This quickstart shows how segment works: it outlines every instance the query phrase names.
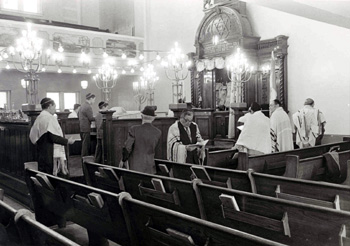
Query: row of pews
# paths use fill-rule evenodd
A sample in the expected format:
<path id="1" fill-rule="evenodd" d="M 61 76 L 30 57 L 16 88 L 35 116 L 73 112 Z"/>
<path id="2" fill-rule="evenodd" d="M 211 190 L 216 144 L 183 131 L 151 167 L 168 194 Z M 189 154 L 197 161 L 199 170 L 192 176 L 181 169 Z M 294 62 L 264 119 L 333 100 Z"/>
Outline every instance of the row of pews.
<path id="1" fill-rule="evenodd" d="M 252 169 L 257 172 L 279 175 L 295 178 L 311 180 L 318 180 L 322 181 L 326 179 L 326 165 L 324 155 L 333 149 L 339 152 L 340 163 L 345 163 L 350 157 L 350 139 L 346 136 L 343 142 L 334 143 L 300 149 L 255 156 L 248 156 L 248 154 L 242 152 L 238 153 L 238 163 L 237 170 L 245 170 Z M 224 167 L 229 167 L 227 164 L 230 160 L 235 152 L 234 150 L 222 150 L 218 151 L 209 152 L 207 162 L 209 166 Z M 350 184 L 348 179 L 346 184 Z"/>
<path id="2" fill-rule="evenodd" d="M 347 174 L 350 170 L 349 141 L 313 148 L 311 154 L 302 150 L 274 154 L 274 158 L 267 155 L 246 159 L 243 170 L 232 170 L 210 166 L 202 166 L 171 162 L 163 160 L 156 160 L 157 174 L 152 175 L 96 163 L 85 157 L 83 164 L 83 168 L 86 185 L 56 177 L 33 170 L 26 169 L 26 180 L 33 203 L 37 220 L 47 226 L 56 225 L 64 226 L 66 221 L 71 221 L 121 245 L 298 245 L 350 245 L 350 186 L 311 180 L 324 180 L 326 171 L 323 155 L 331 149 L 337 149 L 340 162 L 347 167 Z M 282 174 L 293 169 L 291 164 L 285 164 L 294 155 L 298 159 L 296 173 L 305 180 L 273 175 L 278 168 L 284 168 Z M 259 173 L 250 168 L 253 163 L 265 163 L 254 165 L 267 173 Z"/>
<path id="3" fill-rule="evenodd" d="M 29 210 L 23 209 L 17 210 L 3 201 L 3 190 L 0 189 L 0 193 L 2 194 L 0 198 L 0 245 L 5 246 L 30 245 L 37 246 L 51 245 L 72 246 L 77 246 L 79 245 L 58 233 L 35 220 L 34 216 Z"/>

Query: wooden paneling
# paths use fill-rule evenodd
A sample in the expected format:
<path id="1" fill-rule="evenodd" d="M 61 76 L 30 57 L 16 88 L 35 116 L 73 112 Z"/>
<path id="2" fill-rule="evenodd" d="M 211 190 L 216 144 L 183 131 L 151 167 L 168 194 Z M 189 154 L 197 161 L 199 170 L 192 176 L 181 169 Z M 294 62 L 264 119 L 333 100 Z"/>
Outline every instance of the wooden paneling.
<path id="1" fill-rule="evenodd" d="M 226 138 L 226 137 L 228 133 L 229 112 L 230 111 L 218 111 L 213 113 L 213 133 L 214 131 L 213 137 L 216 138 Z"/>

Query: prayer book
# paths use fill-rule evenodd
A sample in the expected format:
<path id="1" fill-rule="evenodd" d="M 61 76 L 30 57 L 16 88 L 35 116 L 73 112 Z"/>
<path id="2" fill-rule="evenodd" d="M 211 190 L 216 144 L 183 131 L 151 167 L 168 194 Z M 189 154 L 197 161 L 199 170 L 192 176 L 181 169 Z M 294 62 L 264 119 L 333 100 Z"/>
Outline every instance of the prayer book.
<path id="1" fill-rule="evenodd" d="M 155 190 L 165 193 L 166 193 L 166 191 L 164 187 L 163 183 L 161 179 L 153 178 L 152 177 L 151 181 Z"/>
<path id="2" fill-rule="evenodd" d="M 205 168 L 201 166 L 196 166 L 194 165 L 190 167 L 190 168 L 192 172 L 196 177 L 197 178 L 203 180 L 207 180 L 211 181 L 211 179 Z"/>
<path id="3" fill-rule="evenodd" d="M 187 234 L 180 232 L 170 228 L 167 228 L 166 230 L 169 235 L 175 238 L 180 239 L 180 240 L 191 244 L 191 245 L 195 245 L 195 244 L 191 236 Z"/>
<path id="4" fill-rule="evenodd" d="M 93 205 L 98 208 L 102 208 L 104 206 L 104 202 L 100 194 L 93 192 L 89 194 L 88 193 L 88 197 L 92 205 Z"/>
<path id="5" fill-rule="evenodd" d="M 235 209 L 236 211 L 240 211 L 239 207 L 234 196 L 230 196 L 225 194 L 221 194 L 219 197 L 219 198 L 221 201 L 223 206 L 226 207 Z"/>
<path id="6" fill-rule="evenodd" d="M 38 181 L 39 181 L 42 186 L 48 189 L 53 191 L 54 189 L 54 188 L 50 182 L 48 178 L 45 174 L 38 173 L 37 175 L 36 173 L 36 177 Z"/>
<path id="7" fill-rule="evenodd" d="M 169 172 L 169 171 L 166 165 L 164 164 L 159 164 L 158 166 L 161 172 L 164 173 L 168 174 Z"/>
<path id="8" fill-rule="evenodd" d="M 205 146 L 208 142 L 210 140 L 203 140 L 203 141 L 195 143 L 196 144 L 190 144 L 186 146 L 195 147 L 201 147 Z"/>

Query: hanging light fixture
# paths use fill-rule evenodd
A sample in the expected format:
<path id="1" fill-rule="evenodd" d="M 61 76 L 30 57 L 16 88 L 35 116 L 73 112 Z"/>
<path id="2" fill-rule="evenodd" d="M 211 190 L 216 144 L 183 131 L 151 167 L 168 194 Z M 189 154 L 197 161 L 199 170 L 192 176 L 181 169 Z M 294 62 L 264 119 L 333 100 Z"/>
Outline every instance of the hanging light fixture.
<path id="1" fill-rule="evenodd" d="M 81 85 L 82 89 L 87 89 L 88 85 L 88 81 L 84 80 L 82 82 L 81 80 Z"/>
<path id="2" fill-rule="evenodd" d="M 104 101 L 108 102 L 110 100 L 110 96 L 112 88 L 116 85 L 118 74 L 116 70 L 107 62 L 106 62 L 98 69 L 98 73 L 93 77 L 98 88 L 101 89 L 104 95 Z"/>

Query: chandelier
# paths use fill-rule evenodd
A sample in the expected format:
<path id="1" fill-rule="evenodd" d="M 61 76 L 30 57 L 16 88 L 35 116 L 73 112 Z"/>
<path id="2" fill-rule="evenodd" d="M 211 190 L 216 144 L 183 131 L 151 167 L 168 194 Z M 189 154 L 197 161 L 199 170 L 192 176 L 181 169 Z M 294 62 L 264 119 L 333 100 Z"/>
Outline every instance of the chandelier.
<path id="1" fill-rule="evenodd" d="M 141 111 L 141 106 L 147 99 L 146 95 L 147 85 L 146 81 L 145 81 L 141 79 L 140 81 L 133 82 L 133 92 L 135 101 L 138 105 L 139 111 Z"/>
<path id="2" fill-rule="evenodd" d="M 144 75 L 140 78 L 146 88 L 147 100 L 148 101 L 147 105 L 154 105 L 154 96 L 155 86 L 155 82 L 159 80 L 159 78 L 154 70 L 154 68 L 153 64 L 148 64 L 148 65 L 144 71 L 143 74 Z"/>
<path id="3" fill-rule="evenodd" d="M 42 48 L 43 40 L 36 36 L 36 32 L 31 29 L 31 23 L 27 23 L 27 30 L 22 30 L 22 37 L 16 40 L 16 47 L 12 46 L 8 47 L 8 52 L 11 56 L 13 65 L 16 69 L 21 72 L 26 73 L 24 80 L 26 82 L 21 82 L 26 84 L 27 103 L 32 105 L 37 104 L 38 82 L 39 81 L 38 74 L 43 65 L 41 57 L 42 55 Z M 18 67 L 13 59 L 17 51 L 20 61 L 21 67 Z M 50 51 L 47 51 L 47 55 L 50 56 Z"/>
<path id="4" fill-rule="evenodd" d="M 175 42 L 175 46 L 171 50 L 168 56 L 167 55 L 167 60 L 162 62 L 162 64 L 165 69 L 167 78 L 172 81 L 172 89 L 173 103 L 179 103 L 184 102 L 185 98 L 184 97 L 185 92 L 184 91 L 184 86 L 183 81 L 187 78 L 188 74 L 188 68 L 191 64 L 191 61 L 189 61 L 187 55 L 183 54 L 181 50 L 178 46 L 178 42 Z"/>
<path id="5" fill-rule="evenodd" d="M 118 75 L 117 70 L 116 70 L 107 62 L 105 62 L 98 70 L 98 72 L 93 78 L 95 81 L 97 87 L 102 90 L 104 97 L 104 101 L 109 102 L 112 88 L 116 85 Z"/>

